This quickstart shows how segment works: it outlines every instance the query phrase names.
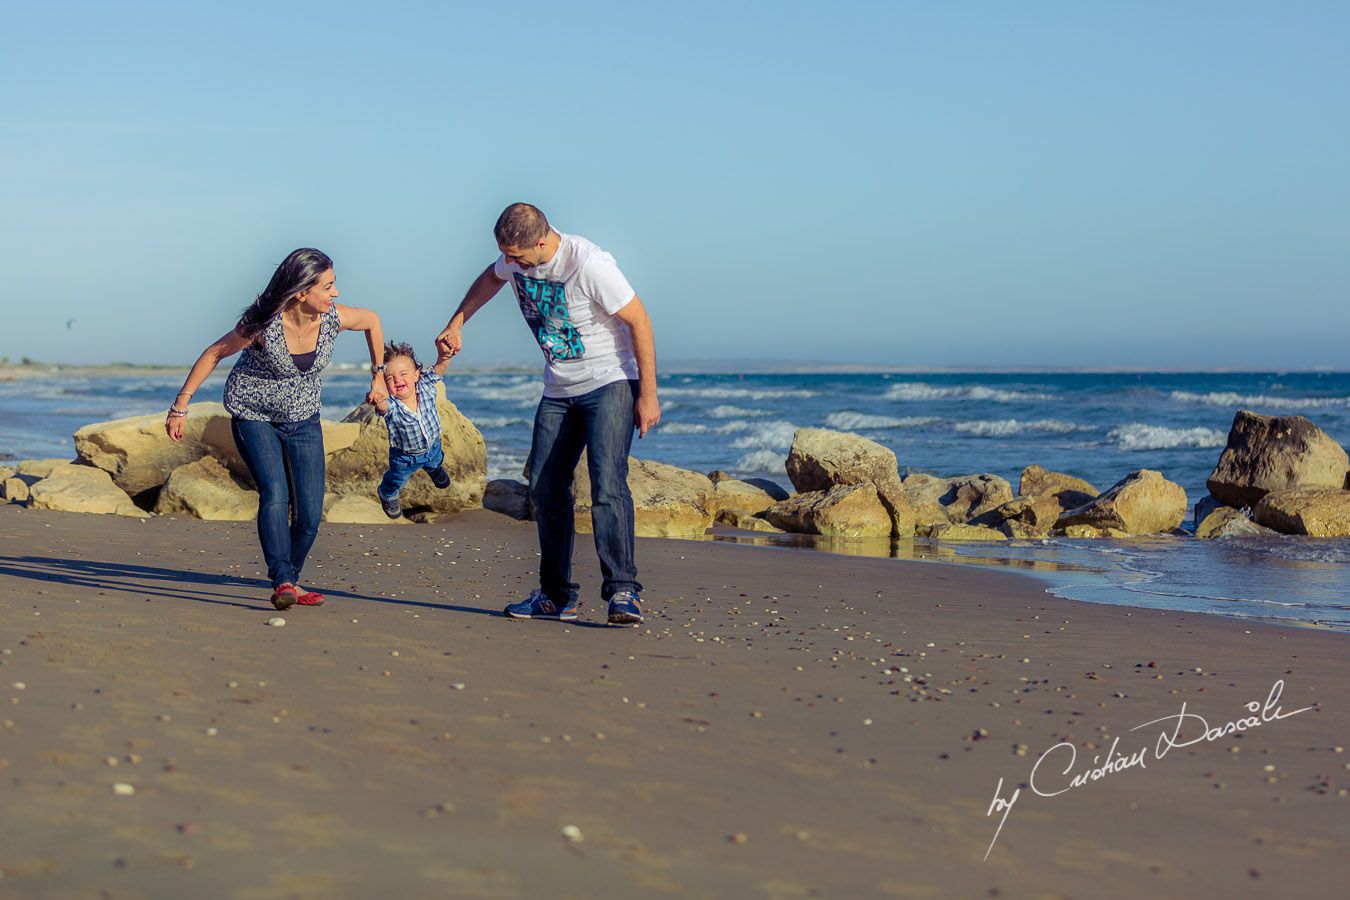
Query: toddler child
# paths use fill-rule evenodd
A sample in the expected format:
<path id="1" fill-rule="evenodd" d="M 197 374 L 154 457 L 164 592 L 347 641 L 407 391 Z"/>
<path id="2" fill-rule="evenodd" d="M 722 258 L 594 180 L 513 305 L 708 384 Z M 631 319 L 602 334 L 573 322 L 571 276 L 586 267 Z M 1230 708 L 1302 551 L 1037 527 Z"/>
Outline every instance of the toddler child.
<path id="1" fill-rule="evenodd" d="M 435 385 L 440 382 L 450 360 L 450 354 L 441 353 L 433 367 L 423 367 L 418 363 L 412 345 L 390 342 L 384 347 L 384 371 L 389 397 L 375 402 L 376 409 L 382 414 L 387 425 L 390 445 L 389 466 L 377 490 L 384 513 L 394 520 L 402 515 L 398 493 L 418 468 L 426 470 L 436 488 L 445 489 L 450 485 L 450 478 L 443 466 L 444 456 L 441 444 L 441 424 L 437 407 Z"/>

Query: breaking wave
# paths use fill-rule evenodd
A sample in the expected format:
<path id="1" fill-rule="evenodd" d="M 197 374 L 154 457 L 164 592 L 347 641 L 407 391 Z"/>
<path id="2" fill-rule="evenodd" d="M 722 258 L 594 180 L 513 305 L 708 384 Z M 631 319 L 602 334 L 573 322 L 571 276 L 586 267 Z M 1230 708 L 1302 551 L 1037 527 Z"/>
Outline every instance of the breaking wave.
<path id="1" fill-rule="evenodd" d="M 1350 397 L 1328 397 L 1316 398 L 1274 397 L 1266 395 L 1243 395 L 1233 392 L 1220 392 L 1198 393 L 1183 391 L 1172 391 L 1170 396 L 1174 400 L 1181 402 L 1192 402 L 1215 406 L 1252 408 L 1257 407 L 1280 409 L 1310 409 L 1336 407 L 1350 407 Z"/>
<path id="2" fill-rule="evenodd" d="M 1108 440 L 1118 445 L 1122 450 L 1133 451 L 1177 448 L 1181 447 L 1198 448 L 1223 447 L 1227 442 L 1227 434 L 1212 428 L 1198 427 L 1183 429 L 1137 423 L 1131 423 L 1113 428 L 1107 435 Z"/>
<path id="3" fill-rule="evenodd" d="M 1043 393 L 1000 389 L 981 385 L 959 386 L 936 386 L 921 382 L 904 382 L 891 385 L 883 399 L 898 401 L 924 401 L 957 399 L 966 400 L 982 400 L 1005 403 L 1050 400 L 1055 399 L 1053 395 Z"/>

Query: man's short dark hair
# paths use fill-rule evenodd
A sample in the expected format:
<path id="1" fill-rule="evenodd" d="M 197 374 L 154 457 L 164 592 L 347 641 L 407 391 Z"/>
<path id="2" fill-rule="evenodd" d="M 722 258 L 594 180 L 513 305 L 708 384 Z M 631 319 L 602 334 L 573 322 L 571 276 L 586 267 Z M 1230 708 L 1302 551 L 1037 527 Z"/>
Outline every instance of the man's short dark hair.
<path id="1" fill-rule="evenodd" d="M 549 234 L 551 227 L 543 212 L 531 204 L 521 202 L 511 204 L 500 215 L 494 227 L 494 235 L 498 244 L 505 247 L 526 248 L 534 246 Z"/>

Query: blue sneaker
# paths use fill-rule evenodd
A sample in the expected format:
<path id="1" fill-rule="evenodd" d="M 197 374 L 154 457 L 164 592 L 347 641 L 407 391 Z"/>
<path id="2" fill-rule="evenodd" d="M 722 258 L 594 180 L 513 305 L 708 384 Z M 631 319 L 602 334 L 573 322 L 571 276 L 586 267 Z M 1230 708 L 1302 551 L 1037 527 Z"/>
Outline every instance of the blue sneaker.
<path id="1" fill-rule="evenodd" d="M 622 591 L 614 594 L 609 600 L 608 615 L 608 624 L 614 626 L 639 626 L 644 622 L 640 606 L 640 598 L 636 592 L 628 591 Z"/>
<path id="2" fill-rule="evenodd" d="M 534 589 L 525 600 L 506 605 L 504 613 L 507 617 L 522 619 L 552 619 L 562 621 L 575 621 L 578 617 L 579 601 L 573 600 L 561 609 L 540 589 Z"/>

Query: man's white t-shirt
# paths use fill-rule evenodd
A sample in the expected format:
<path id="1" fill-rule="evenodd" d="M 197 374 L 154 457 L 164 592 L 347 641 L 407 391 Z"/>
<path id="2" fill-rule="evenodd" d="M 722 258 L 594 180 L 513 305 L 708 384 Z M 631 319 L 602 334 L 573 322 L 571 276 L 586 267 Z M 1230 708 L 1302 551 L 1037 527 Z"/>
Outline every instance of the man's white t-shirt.
<path id="1" fill-rule="evenodd" d="M 553 398 L 578 396 L 617 381 L 639 377 L 628 326 L 615 316 L 636 294 L 611 255 L 583 237 L 559 233 L 560 244 L 551 261 L 526 270 L 499 255 L 493 270 L 496 277 L 511 284 L 523 315 L 545 356 L 544 395 Z"/>

